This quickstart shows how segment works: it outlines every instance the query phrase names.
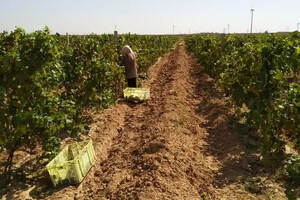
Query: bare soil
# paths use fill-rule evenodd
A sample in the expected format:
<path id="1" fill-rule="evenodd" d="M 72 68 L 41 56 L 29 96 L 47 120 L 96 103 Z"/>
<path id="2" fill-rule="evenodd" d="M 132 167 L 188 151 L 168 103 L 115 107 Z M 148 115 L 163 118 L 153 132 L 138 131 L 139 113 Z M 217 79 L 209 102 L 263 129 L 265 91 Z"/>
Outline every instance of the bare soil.
<path id="1" fill-rule="evenodd" d="M 203 72 L 202 68 L 192 55 L 187 54 L 185 46 L 182 42 L 174 50 L 162 57 L 158 61 L 150 70 L 150 79 L 143 82 L 141 86 L 151 88 L 151 100 L 140 104 L 132 103 L 120 100 L 113 106 L 105 110 L 90 110 L 86 113 L 91 116 L 93 120 L 89 136 L 93 139 L 97 160 L 87 176 L 79 186 L 69 186 L 62 188 L 53 189 L 48 177 L 43 173 L 24 179 L 15 179 L 11 185 L 1 190 L 2 199 L 71 199 L 187 199 L 226 199 L 230 200 L 237 199 L 241 200 L 245 199 L 287 199 L 284 186 L 280 181 L 274 179 L 274 174 L 266 170 L 260 165 L 255 140 L 247 135 L 242 127 L 235 127 L 232 118 L 232 110 L 223 93 L 216 88 L 215 81 Z M 16 156 L 15 166 L 32 169 L 36 169 L 40 166 L 34 159 L 41 150 L 36 150 L 32 152 L 19 151 Z M 2 154 L 1 163 L 5 162 Z M 65 140 L 64 144 L 71 141 Z"/>

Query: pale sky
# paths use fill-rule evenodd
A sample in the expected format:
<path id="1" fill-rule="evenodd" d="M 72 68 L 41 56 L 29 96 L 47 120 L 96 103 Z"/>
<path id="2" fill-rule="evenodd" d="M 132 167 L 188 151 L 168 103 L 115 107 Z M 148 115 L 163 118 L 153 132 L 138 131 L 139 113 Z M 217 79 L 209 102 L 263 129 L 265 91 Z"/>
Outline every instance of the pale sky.
<path id="1" fill-rule="evenodd" d="M 50 27 L 52 33 L 58 32 L 64 34 L 67 32 L 71 34 L 108 33 L 112 33 L 116 25 L 119 33 L 158 34 L 169 34 L 173 32 L 172 27 L 175 24 L 175 33 L 216 32 L 223 32 L 229 23 L 230 32 L 247 32 L 250 28 L 250 9 L 255 8 L 253 32 L 266 31 L 272 32 L 283 31 L 293 31 L 297 29 L 297 22 L 300 22 L 300 0 L 0 0 L 0 31 L 12 31 L 17 25 L 29 32 L 42 28 L 46 25 Z"/>

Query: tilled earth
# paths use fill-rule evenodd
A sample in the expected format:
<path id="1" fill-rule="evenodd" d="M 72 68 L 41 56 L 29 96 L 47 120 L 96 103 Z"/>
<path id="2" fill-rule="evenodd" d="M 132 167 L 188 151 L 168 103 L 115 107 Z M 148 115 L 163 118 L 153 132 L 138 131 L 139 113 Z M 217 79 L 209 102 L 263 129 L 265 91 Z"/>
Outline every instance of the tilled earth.
<path id="1" fill-rule="evenodd" d="M 141 86 L 151 88 L 151 100 L 140 104 L 130 103 L 120 99 L 116 105 L 102 111 L 88 111 L 93 118 L 91 126 L 90 136 L 93 140 L 97 159 L 93 167 L 82 183 L 78 187 L 72 186 L 52 190 L 48 183 L 16 188 L 9 188 L 7 193 L 3 195 L 3 199 L 123 199 L 231 199 L 285 199 L 284 188 L 269 177 L 268 173 L 261 170 L 257 163 L 258 157 L 256 151 L 249 151 L 244 143 L 249 139 L 231 126 L 230 117 L 232 112 L 224 97 L 223 93 L 216 89 L 215 81 L 203 72 L 196 59 L 186 53 L 185 45 L 181 43 L 172 51 L 161 58 L 150 70 L 150 79 L 143 82 Z M 252 177 L 259 176 L 258 181 Z"/>

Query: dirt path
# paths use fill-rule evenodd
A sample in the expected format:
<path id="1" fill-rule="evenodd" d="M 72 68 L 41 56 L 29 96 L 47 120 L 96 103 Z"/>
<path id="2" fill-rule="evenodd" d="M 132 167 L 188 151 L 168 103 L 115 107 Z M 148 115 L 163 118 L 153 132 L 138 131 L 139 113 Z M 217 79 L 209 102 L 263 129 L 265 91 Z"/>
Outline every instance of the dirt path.
<path id="1" fill-rule="evenodd" d="M 93 139 L 97 158 L 96 163 L 82 183 L 77 187 L 71 186 L 61 189 L 53 190 L 41 187 L 33 187 L 17 195 L 21 199 L 25 196 L 38 199 L 175 199 L 275 199 L 286 199 L 282 187 L 263 176 L 263 192 L 257 191 L 253 194 L 245 190 L 244 184 L 248 178 L 265 173 L 258 170 L 256 165 L 257 153 L 248 150 L 243 143 L 244 137 L 233 129 L 229 117 L 231 112 L 222 93 L 217 90 L 213 79 L 203 73 L 202 69 L 194 58 L 186 53 L 185 45 L 180 44 L 174 50 L 160 59 L 150 70 L 151 79 L 144 82 L 142 86 L 151 88 L 151 100 L 141 104 L 133 104 L 120 101 L 114 106 L 104 111 L 92 113 L 93 119 L 90 135 Z"/>

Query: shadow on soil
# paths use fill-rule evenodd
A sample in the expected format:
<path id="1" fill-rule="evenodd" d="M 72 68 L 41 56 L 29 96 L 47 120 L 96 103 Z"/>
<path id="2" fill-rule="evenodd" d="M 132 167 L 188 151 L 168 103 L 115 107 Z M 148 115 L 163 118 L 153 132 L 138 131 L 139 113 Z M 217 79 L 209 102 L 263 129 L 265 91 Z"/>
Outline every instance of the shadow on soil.
<path id="1" fill-rule="evenodd" d="M 45 198 L 48 196 L 62 189 L 63 188 L 53 188 L 53 187 L 48 174 L 44 168 L 45 164 L 42 164 L 37 158 L 32 158 L 17 168 L 13 168 L 12 173 L 12 179 L 9 185 L 5 185 L 3 181 L 3 173 L 0 177 L 0 197 L 6 195 L 6 199 L 15 199 L 22 194 L 22 198 L 41 199 Z"/>
<path id="2" fill-rule="evenodd" d="M 40 155 L 34 155 L 26 162 L 19 166 L 13 166 L 11 174 L 11 180 L 9 185 L 5 184 L 4 174 L 2 172 L 6 161 L 0 162 L 0 169 L 2 174 L 0 174 L 0 198 L 5 196 L 5 199 L 24 199 L 22 198 L 29 199 L 27 198 L 34 199 L 44 199 L 61 190 L 67 187 L 77 187 L 75 186 L 63 186 L 54 188 L 48 173 L 45 168 L 46 165 L 49 161 L 49 159 L 44 158 Z M 28 154 L 28 152 L 22 152 L 18 157 Z M 73 141 L 81 141 L 81 138 L 73 138 Z M 18 159 L 17 157 L 14 159 Z"/>
<path id="3" fill-rule="evenodd" d="M 136 102 L 127 100 L 123 98 L 122 99 L 118 99 L 116 103 L 118 104 L 130 106 L 128 107 L 133 108 L 140 104 L 144 103 L 142 102 Z"/>
<path id="4" fill-rule="evenodd" d="M 194 61 L 191 71 L 191 76 L 197 80 L 194 94 L 198 96 L 200 102 L 196 107 L 196 112 L 201 116 L 206 119 L 206 122 L 200 125 L 207 130 L 208 134 L 207 139 L 206 137 L 207 146 L 203 153 L 208 155 L 212 155 L 221 163 L 222 167 L 216 174 L 213 183 L 214 187 L 221 188 L 236 183 L 244 186 L 246 190 L 252 193 L 264 196 L 264 194 L 268 198 L 261 180 L 259 177 L 265 177 L 272 176 L 273 171 L 267 171 L 260 162 L 258 148 L 259 150 L 258 138 L 255 133 L 248 130 L 248 128 L 238 122 L 234 118 L 233 112 L 230 109 L 230 105 L 227 104 L 223 93 L 216 88 L 215 81 L 203 72 L 203 68 Z"/>

